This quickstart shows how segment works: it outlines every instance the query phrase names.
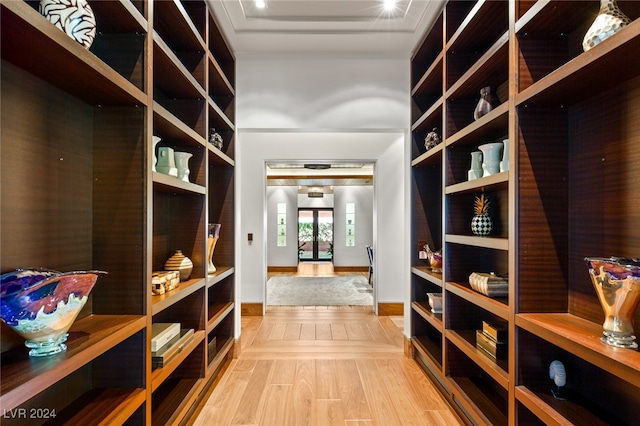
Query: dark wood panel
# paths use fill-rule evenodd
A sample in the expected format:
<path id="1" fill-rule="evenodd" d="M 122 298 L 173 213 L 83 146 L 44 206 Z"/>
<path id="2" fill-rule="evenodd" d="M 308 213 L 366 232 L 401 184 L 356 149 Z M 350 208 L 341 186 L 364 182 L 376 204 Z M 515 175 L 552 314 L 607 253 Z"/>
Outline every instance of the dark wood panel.
<path id="1" fill-rule="evenodd" d="M 44 267 L 64 271 L 92 269 L 93 149 L 93 111 L 92 107 L 28 74 L 21 72 L 9 63 L 2 62 L 2 104 L 12 108 L 3 108 L 1 119 L 1 227 L 2 251 L 1 255 L 2 273 L 20 267 Z"/>
<path id="2" fill-rule="evenodd" d="M 570 109 L 569 120 L 570 147 L 569 152 L 569 233 L 571 244 L 571 256 L 569 260 L 569 285 L 570 297 L 569 312 L 598 323 L 605 319 L 587 271 L 584 257 L 607 257 L 611 256 L 640 257 L 640 212 L 635 206 L 640 205 L 640 192 L 636 188 L 640 179 L 640 110 L 636 106 L 640 101 L 640 77 L 601 93 Z M 636 314 L 636 324 L 640 324 L 640 314 Z"/>
<path id="3" fill-rule="evenodd" d="M 235 242 L 234 187 L 235 182 L 233 168 L 211 166 L 209 169 L 209 190 L 208 223 L 221 223 L 220 236 L 214 252 L 213 261 L 216 266 L 229 266 L 235 264 Z"/>
<path id="4" fill-rule="evenodd" d="M 144 108 L 133 108 L 104 107 L 94 109 L 94 137 L 92 189 L 93 213 L 93 267 L 110 272 L 94 289 L 95 313 L 145 314 L 145 297 L 147 290 L 144 265 L 145 259 L 146 217 L 145 176 L 146 168 L 144 116 Z"/>
<path id="5" fill-rule="evenodd" d="M 540 311 L 545 312 L 567 312 L 569 227 L 568 207 L 569 199 L 567 144 L 568 135 L 566 110 L 555 108 L 519 108 L 520 130 L 518 152 L 518 168 L 519 172 L 517 209 L 518 219 L 518 251 L 517 256 L 519 268 L 518 284 L 518 312 Z"/>

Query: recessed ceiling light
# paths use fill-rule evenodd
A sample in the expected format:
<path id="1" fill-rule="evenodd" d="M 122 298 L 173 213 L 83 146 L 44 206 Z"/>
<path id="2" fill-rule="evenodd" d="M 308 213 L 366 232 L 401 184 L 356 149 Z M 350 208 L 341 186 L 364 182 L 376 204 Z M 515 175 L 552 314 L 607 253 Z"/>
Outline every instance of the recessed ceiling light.
<path id="1" fill-rule="evenodd" d="M 396 5 L 396 0 L 384 0 L 384 9 L 387 11 L 391 11 L 395 9 Z"/>
<path id="2" fill-rule="evenodd" d="M 263 0 L 256 0 L 255 3 L 256 7 L 260 9 L 262 9 L 266 7 L 266 2 Z"/>

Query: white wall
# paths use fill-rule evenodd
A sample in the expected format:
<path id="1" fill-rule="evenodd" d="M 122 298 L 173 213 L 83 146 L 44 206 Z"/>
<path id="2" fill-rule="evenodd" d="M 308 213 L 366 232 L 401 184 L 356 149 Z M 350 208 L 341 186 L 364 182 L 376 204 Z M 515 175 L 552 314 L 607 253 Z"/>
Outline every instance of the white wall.
<path id="1" fill-rule="evenodd" d="M 388 56 L 383 57 L 327 55 L 246 55 L 236 57 L 236 179 L 237 244 L 236 260 L 237 300 L 241 303 L 264 303 L 266 278 L 266 162 L 291 160 L 346 161 L 362 161 L 375 163 L 373 242 L 377 250 L 375 293 L 377 302 L 404 302 L 408 294 L 410 261 L 408 254 L 410 148 L 410 77 L 408 57 Z M 237 308 L 236 335 L 239 335 L 239 310 Z M 253 233 L 254 239 L 250 245 L 247 239 L 247 233 Z"/>
<path id="2" fill-rule="evenodd" d="M 298 256 L 297 245 L 297 216 L 298 188 L 293 186 L 271 186 L 267 188 L 267 220 L 268 266 L 293 266 L 297 265 Z M 286 246 L 277 246 L 277 203 L 286 203 Z"/>
<path id="3" fill-rule="evenodd" d="M 334 266 L 369 266 L 366 250 L 367 245 L 373 246 L 373 234 L 374 186 L 340 186 L 334 188 L 335 199 L 334 216 Z M 346 246 L 346 203 L 354 203 L 355 211 L 355 246 Z"/>

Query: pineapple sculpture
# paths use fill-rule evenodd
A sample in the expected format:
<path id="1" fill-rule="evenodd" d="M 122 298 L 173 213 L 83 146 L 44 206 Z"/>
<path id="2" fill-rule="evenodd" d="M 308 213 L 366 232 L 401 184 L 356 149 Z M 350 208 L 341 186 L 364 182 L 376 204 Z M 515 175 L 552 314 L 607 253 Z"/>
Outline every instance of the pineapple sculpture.
<path id="1" fill-rule="evenodd" d="M 483 193 L 479 197 L 475 196 L 474 209 L 475 214 L 471 223 L 471 229 L 474 235 L 481 236 L 488 236 L 492 230 L 492 222 L 489 216 L 489 207 L 490 203 Z"/>

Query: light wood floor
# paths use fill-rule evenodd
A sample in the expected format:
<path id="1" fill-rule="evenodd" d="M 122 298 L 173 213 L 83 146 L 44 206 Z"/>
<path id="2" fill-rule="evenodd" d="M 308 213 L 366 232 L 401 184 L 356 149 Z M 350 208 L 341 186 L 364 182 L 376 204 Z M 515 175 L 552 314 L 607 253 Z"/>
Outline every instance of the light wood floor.
<path id="1" fill-rule="evenodd" d="M 272 307 L 264 317 L 250 316 L 242 318 L 241 348 L 239 358 L 233 361 L 196 418 L 194 425 L 265 425 L 270 426 L 301 425 L 372 425 L 388 426 L 421 425 L 455 425 L 460 423 L 433 385 L 413 361 L 405 357 L 403 352 L 402 317 L 376 317 L 371 307 Z"/>

